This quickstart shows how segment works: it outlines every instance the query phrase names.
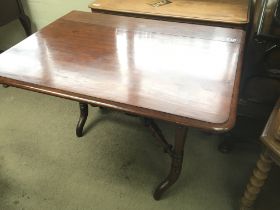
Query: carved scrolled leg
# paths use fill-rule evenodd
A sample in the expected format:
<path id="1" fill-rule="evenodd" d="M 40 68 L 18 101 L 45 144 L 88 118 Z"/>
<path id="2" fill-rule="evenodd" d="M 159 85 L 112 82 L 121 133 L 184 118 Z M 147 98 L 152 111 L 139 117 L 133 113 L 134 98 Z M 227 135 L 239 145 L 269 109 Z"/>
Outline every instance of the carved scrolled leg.
<path id="1" fill-rule="evenodd" d="M 262 153 L 257 163 L 257 165 L 253 172 L 253 174 L 250 179 L 248 184 L 247 185 L 243 196 L 241 200 L 241 205 L 240 210 L 247 210 L 251 209 L 261 189 L 264 184 L 272 165 L 272 161 L 267 151 L 263 152 L 265 153 Z"/>
<path id="2" fill-rule="evenodd" d="M 156 189 L 153 196 L 155 200 L 159 200 L 164 192 L 174 184 L 177 180 L 181 172 L 183 160 L 184 150 L 185 141 L 187 132 L 187 128 L 183 126 L 178 125 L 176 129 L 174 147 L 172 151 L 173 154 L 171 156 L 172 160 L 171 167 L 169 174 L 165 180 L 161 183 L 159 185 Z"/>
<path id="3" fill-rule="evenodd" d="M 76 133 L 77 137 L 82 137 L 83 135 L 83 129 L 87 119 L 88 115 L 88 104 L 84 103 L 79 102 L 81 103 L 79 103 L 80 111 L 80 118 L 77 125 L 76 129 Z"/>

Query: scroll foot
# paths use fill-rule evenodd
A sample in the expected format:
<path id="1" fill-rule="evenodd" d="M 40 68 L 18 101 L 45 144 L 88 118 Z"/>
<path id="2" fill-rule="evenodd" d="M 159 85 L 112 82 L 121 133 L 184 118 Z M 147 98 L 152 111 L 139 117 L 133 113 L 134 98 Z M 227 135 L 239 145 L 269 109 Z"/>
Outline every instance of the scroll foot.
<path id="1" fill-rule="evenodd" d="M 172 151 L 172 155 L 171 156 L 172 160 L 171 167 L 169 174 L 165 180 L 161 183 L 159 185 L 156 189 L 153 196 L 155 200 L 159 200 L 164 192 L 172 186 L 177 180 L 178 179 L 181 172 L 183 160 L 184 150 L 185 141 L 187 132 L 187 128 L 183 126 L 178 125 L 176 129 L 175 139 L 174 148 Z"/>
<path id="2" fill-rule="evenodd" d="M 268 152 L 263 152 L 265 153 L 261 154 L 260 159 L 258 160 L 256 168 L 255 168 L 248 184 L 246 188 L 243 196 L 241 202 L 240 210 L 247 210 L 252 209 L 253 204 L 257 197 L 267 177 L 272 165 L 272 161 L 269 156 Z"/>
<path id="3" fill-rule="evenodd" d="M 88 104 L 84 103 L 79 102 L 81 103 L 79 103 L 80 111 L 80 118 L 77 125 L 76 129 L 76 133 L 77 137 L 82 137 L 83 135 L 83 129 L 87 119 L 88 115 Z"/>

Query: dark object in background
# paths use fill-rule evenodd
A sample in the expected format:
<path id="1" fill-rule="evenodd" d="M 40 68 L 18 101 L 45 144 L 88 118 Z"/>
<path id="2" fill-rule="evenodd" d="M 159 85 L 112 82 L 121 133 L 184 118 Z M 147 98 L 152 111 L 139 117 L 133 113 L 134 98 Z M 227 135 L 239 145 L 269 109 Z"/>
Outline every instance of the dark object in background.
<path id="1" fill-rule="evenodd" d="M 224 136 L 224 141 L 219 146 L 219 151 L 226 153 L 232 150 L 234 145 L 238 141 L 244 143 L 256 139 L 260 135 L 265 124 L 277 99 L 280 95 L 280 12 L 280 0 L 260 0 L 256 6 L 255 15 L 255 25 L 252 30 L 254 34 L 250 40 L 245 62 L 239 101 L 238 110 L 238 119 L 235 128 Z"/>
<path id="2" fill-rule="evenodd" d="M 261 8 L 258 15 L 258 23 L 256 33 L 256 38 L 262 40 L 270 40 L 273 42 L 280 42 L 280 5 L 279 0 L 264 0 L 260 2 L 262 3 Z"/>
<path id="3" fill-rule="evenodd" d="M 1 0 L 0 3 L 0 26 L 1 26 L 5 25 L 14 20 L 19 19 L 24 29 L 27 36 L 31 35 L 32 34 L 31 27 L 31 23 L 29 18 L 24 12 L 22 4 L 20 0 Z"/>
<path id="4" fill-rule="evenodd" d="M 31 22 L 28 16 L 25 13 L 22 4 L 20 0 L 0 0 L 0 26 L 3 26 L 17 19 L 19 19 L 24 29 L 27 36 L 29 36 L 32 34 L 31 23 Z M 3 85 L 4 88 L 8 87 L 7 85 Z M 0 53 L 4 52 L 2 51 L 4 50 L 0 50 Z"/>

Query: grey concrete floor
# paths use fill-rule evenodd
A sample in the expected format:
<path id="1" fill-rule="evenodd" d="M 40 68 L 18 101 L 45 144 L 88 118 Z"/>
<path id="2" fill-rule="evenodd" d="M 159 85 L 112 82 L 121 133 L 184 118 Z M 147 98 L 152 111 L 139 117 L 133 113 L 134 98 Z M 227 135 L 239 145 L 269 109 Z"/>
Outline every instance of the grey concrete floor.
<path id="1" fill-rule="evenodd" d="M 79 115 L 78 103 L 41 94 L 10 88 L 0 88 L 0 210 L 93 210 L 97 209 L 108 210 L 148 209 L 204 210 L 237 210 L 242 192 L 254 166 L 259 152 L 256 146 L 242 145 L 237 148 L 231 154 L 225 155 L 218 152 L 216 148 L 220 141 L 218 135 L 209 135 L 194 129 L 190 129 L 186 143 L 184 164 L 182 174 L 179 180 L 165 195 L 161 201 L 153 201 L 152 193 L 157 184 L 167 175 L 169 167 L 169 158 L 157 144 L 149 131 L 142 126 L 139 119 L 119 113 L 110 111 L 104 114 L 97 108 L 91 108 L 86 126 L 86 135 L 79 139 L 75 137 L 75 127 Z M 280 210 L 279 192 L 280 193 L 279 169 L 274 167 L 267 183 L 256 204 L 256 210 Z M 171 140 L 173 136 L 173 125 L 160 122 L 166 136 Z"/>

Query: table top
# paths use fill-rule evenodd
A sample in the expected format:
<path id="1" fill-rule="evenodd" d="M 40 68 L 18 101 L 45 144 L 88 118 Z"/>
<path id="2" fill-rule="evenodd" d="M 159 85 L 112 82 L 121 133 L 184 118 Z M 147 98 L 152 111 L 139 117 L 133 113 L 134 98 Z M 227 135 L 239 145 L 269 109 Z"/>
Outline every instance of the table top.
<path id="1" fill-rule="evenodd" d="M 271 114 L 261 137 L 262 142 L 273 152 L 279 157 L 278 160 L 280 157 L 280 100 L 279 98 Z"/>
<path id="2" fill-rule="evenodd" d="M 242 25 L 249 23 L 250 0 L 133 0 L 97 0 L 92 3 L 88 6 L 94 11 L 109 11 L 126 13 L 135 14 L 143 14 L 156 16 L 177 18 L 189 20 L 196 20 L 214 22 L 235 24 Z"/>
<path id="3" fill-rule="evenodd" d="M 217 131 L 223 131 L 232 127 L 235 120 L 238 89 L 245 32 L 238 29 L 232 29 L 153 20 L 104 14 L 94 14 L 83 12 L 73 11 L 52 23 L 0 55 L 0 83 L 47 94 L 108 107 L 144 116 L 190 126 Z"/>

